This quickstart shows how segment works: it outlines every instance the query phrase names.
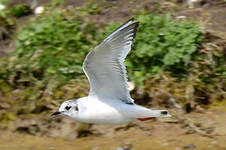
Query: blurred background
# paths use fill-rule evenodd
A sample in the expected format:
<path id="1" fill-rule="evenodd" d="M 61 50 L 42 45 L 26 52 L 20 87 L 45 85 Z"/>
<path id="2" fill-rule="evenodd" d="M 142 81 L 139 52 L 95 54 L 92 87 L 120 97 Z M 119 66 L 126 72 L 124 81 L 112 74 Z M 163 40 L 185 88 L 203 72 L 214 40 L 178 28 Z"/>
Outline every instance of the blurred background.
<path id="1" fill-rule="evenodd" d="M 186 149 L 215 150 L 226 150 L 226 29 L 226 0 L 220 0 L 79 0 L 0 0 L 0 133 L 0 150 L 7 150 L 148 150 L 182 150 Z M 127 69 L 131 93 L 137 104 L 143 105 L 150 108 L 163 109 L 168 109 L 173 116 L 172 118 L 158 119 L 115 126 L 109 125 L 87 125 L 62 117 L 51 118 L 50 114 L 58 109 L 60 103 L 66 100 L 86 96 L 90 87 L 81 67 L 86 54 L 105 37 L 120 25 L 134 16 L 140 24 L 132 49 L 125 62 Z"/>

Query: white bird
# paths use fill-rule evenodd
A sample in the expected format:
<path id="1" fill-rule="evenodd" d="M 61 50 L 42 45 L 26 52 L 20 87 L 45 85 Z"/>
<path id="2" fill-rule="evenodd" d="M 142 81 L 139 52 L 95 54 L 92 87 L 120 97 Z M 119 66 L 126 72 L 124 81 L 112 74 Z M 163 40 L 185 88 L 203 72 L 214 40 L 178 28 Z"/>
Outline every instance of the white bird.
<path id="1" fill-rule="evenodd" d="M 167 110 L 152 110 L 139 105 L 135 104 L 129 93 L 127 81 L 126 70 L 124 63 L 125 58 L 131 49 L 132 42 L 135 36 L 139 22 L 135 22 L 131 19 L 121 26 L 104 39 L 101 43 L 88 53 L 83 64 L 83 69 L 89 81 L 90 85 L 90 90 L 88 96 L 82 98 L 69 100 L 62 103 L 58 111 L 51 115 L 62 115 L 67 116 L 75 120 L 86 123 L 103 124 L 121 124 L 131 122 L 137 120 L 137 119 L 143 121 L 148 120 L 154 117 L 171 117 Z"/>

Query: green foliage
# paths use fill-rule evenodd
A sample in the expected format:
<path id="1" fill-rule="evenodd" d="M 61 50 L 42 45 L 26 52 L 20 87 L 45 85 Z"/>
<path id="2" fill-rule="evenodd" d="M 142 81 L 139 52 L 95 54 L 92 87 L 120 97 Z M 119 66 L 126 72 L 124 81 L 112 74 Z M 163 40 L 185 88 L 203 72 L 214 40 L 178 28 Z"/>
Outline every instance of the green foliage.
<path id="1" fill-rule="evenodd" d="M 8 1 L 9 0 L 0 0 L 0 4 L 7 5 Z"/>
<path id="2" fill-rule="evenodd" d="M 51 0 L 51 5 L 54 9 L 54 7 L 63 5 L 65 1 L 63 0 Z"/>
<path id="3" fill-rule="evenodd" d="M 0 26 L 9 26 L 14 25 L 14 23 L 12 19 L 11 18 L 11 12 L 10 11 L 6 6 L 6 3 L 3 2 L 4 3 L 1 3 L 1 0 L 0 3 L 1 4 L 5 4 L 5 6 L 6 8 L 2 10 L 0 10 Z"/>
<path id="4" fill-rule="evenodd" d="M 188 64 L 191 59 L 192 55 L 197 49 L 198 45 L 202 43 L 203 36 L 199 28 L 194 24 L 188 21 L 184 21 L 180 22 L 176 20 L 172 20 L 169 15 L 163 16 L 145 15 L 141 15 L 136 18 L 141 24 L 137 35 L 135 44 L 136 54 L 132 59 L 135 64 L 139 63 L 141 59 L 148 59 L 146 66 L 147 65 L 152 68 L 151 72 L 156 72 L 162 67 L 176 68 L 178 67 L 183 68 Z M 133 60 L 137 58 L 137 60 Z"/>
<path id="5" fill-rule="evenodd" d="M 25 4 L 19 4 L 15 5 L 12 9 L 11 7 L 11 11 L 10 9 L 12 15 L 16 17 L 20 17 L 28 14 L 32 12 L 32 11 L 29 5 Z"/>
<path id="6" fill-rule="evenodd" d="M 51 78 L 56 78 L 65 80 L 69 80 L 76 77 L 78 75 L 82 74 L 82 70 L 81 66 L 86 54 L 93 44 L 97 43 L 93 42 L 93 37 L 96 31 L 92 25 L 92 27 L 87 24 L 83 24 L 82 21 L 73 17 L 69 16 L 66 17 L 61 10 L 55 10 L 55 11 L 44 14 L 41 16 L 37 17 L 30 21 L 26 27 L 20 28 L 16 36 L 17 40 L 15 52 L 11 62 L 9 66 L 9 71 L 11 74 L 12 81 L 16 78 L 18 78 L 18 71 L 20 75 L 19 79 L 20 78 L 25 77 L 25 80 L 47 80 Z"/>
<path id="7" fill-rule="evenodd" d="M 102 9 L 98 4 L 98 3 L 92 1 L 92 0 L 90 1 L 85 5 L 80 7 L 75 8 L 77 9 L 77 10 L 85 14 L 100 14 L 102 10 Z"/>
<path id="8" fill-rule="evenodd" d="M 48 80 L 51 78 L 56 78 L 68 81 L 79 75 L 83 75 L 81 66 L 87 52 L 108 34 L 119 26 L 115 24 L 111 25 L 107 25 L 101 33 L 97 32 L 95 26 L 88 24 L 85 25 L 77 18 L 69 16 L 65 16 L 61 10 L 56 10 L 54 11 L 35 18 L 26 26 L 18 31 L 17 38 L 16 49 L 14 55 L 14 61 L 11 61 L 9 68 L 11 75 L 11 81 L 18 77 L 18 71 L 20 75 L 21 81 L 44 80 Z M 172 20 L 168 15 L 164 16 L 148 15 L 138 15 L 137 19 L 140 23 L 140 25 L 133 49 L 126 60 L 126 64 L 128 69 L 129 79 L 143 85 L 143 81 L 147 79 L 151 74 L 155 74 L 161 70 L 169 70 L 175 74 L 184 73 L 187 68 L 192 56 L 197 49 L 198 45 L 201 44 L 203 36 L 198 27 L 193 23 L 186 21 L 180 22 L 176 20 Z"/>
<path id="9" fill-rule="evenodd" d="M 152 74 L 155 74 L 161 70 L 168 70 L 176 74 L 181 74 L 185 73 L 188 67 L 193 55 L 197 49 L 200 44 L 202 43 L 203 35 L 198 26 L 193 23 L 188 21 L 184 21 L 172 20 L 169 15 L 158 16 L 160 15 L 151 15 L 138 15 L 137 20 L 140 24 L 133 49 L 127 58 L 126 63 L 130 79 L 137 81 L 141 84 L 146 79 Z M 107 34 L 115 28 L 115 25 L 111 25 L 106 28 Z"/>

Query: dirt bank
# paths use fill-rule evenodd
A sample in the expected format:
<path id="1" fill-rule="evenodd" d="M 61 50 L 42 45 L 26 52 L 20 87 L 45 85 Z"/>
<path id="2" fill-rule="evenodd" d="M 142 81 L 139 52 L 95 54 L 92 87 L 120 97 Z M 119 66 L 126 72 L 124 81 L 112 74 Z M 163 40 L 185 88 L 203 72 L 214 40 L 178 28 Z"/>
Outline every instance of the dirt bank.
<path id="1" fill-rule="evenodd" d="M 54 150 L 97 150 L 116 150 L 116 148 L 122 145 L 128 145 L 132 146 L 136 150 L 164 150 L 162 149 L 173 150 L 193 149 L 202 150 L 226 150 L 226 125 L 226 111 L 225 107 L 213 107 L 204 113 L 192 113 L 184 116 L 191 119 L 210 132 L 212 132 L 213 137 L 202 136 L 196 133 L 192 133 L 189 128 L 179 123 L 168 120 L 162 119 L 143 122 L 137 122 L 128 126 L 128 125 L 119 126 L 103 125 L 95 125 L 91 128 L 100 133 L 98 136 L 91 136 L 72 140 L 68 139 L 56 138 L 52 138 L 19 134 L 14 134 L 6 132 L 0 136 L 0 150 L 19 150 L 23 149 L 36 150 L 41 150 L 45 149 Z"/>

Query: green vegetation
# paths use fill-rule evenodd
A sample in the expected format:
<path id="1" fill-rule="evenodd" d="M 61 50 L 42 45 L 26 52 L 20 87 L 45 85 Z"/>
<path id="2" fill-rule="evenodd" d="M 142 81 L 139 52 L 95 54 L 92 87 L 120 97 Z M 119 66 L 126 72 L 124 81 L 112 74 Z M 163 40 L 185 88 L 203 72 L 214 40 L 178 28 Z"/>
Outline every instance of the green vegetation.
<path id="1" fill-rule="evenodd" d="M 7 2 L 9 1 L 4 0 L 0 0 L 0 4 L 4 6 L 2 7 L 6 7 L 4 9 L 0 10 L 0 26 L 7 26 L 14 25 L 14 23 L 11 17 L 11 13 L 9 9 L 7 7 Z"/>
<path id="2" fill-rule="evenodd" d="M 12 8 L 8 8 L 7 3 L 8 1 L 3 0 L 3 1 L 1 0 L 0 3 L 2 5 L 5 7 L 3 10 L 0 10 L 0 26 L 11 26 L 15 24 L 14 21 L 13 17 L 19 17 L 27 15 L 31 13 L 32 11 L 29 5 L 21 3 L 21 4 L 14 5 Z"/>
<path id="3" fill-rule="evenodd" d="M 16 77 L 19 73 L 21 78 L 25 77 L 27 78 L 26 74 L 29 73 L 30 78 L 43 81 L 47 81 L 51 78 L 56 78 L 56 80 L 64 80 L 69 81 L 77 76 L 82 74 L 82 70 L 81 66 L 87 52 L 91 49 L 93 45 L 98 43 L 94 39 L 95 31 L 95 27 L 91 27 L 87 24 L 83 24 L 81 20 L 75 18 L 70 16 L 64 16 L 64 12 L 57 10 L 52 12 L 49 12 L 30 21 L 28 25 L 24 27 L 19 29 L 17 36 L 16 34 L 17 40 L 15 52 L 13 57 L 16 58 L 11 63 L 9 68 L 10 76 Z"/>
<path id="4" fill-rule="evenodd" d="M 12 7 L 10 11 L 13 16 L 18 17 L 24 16 L 30 14 L 32 11 L 29 5 L 25 4 L 19 4 L 15 5 L 13 8 Z"/>
<path id="5" fill-rule="evenodd" d="M 137 57 L 139 58 L 151 60 L 148 66 L 152 68 L 151 72 L 155 72 L 162 67 L 168 67 L 173 68 L 178 67 L 182 68 L 190 62 L 193 53 L 197 50 L 198 46 L 202 43 L 203 35 L 197 25 L 193 23 L 186 21 L 181 22 L 177 20 L 172 20 L 169 15 L 163 16 L 145 15 L 141 15 L 136 18 L 141 24 L 136 40 L 135 47 L 137 50 Z M 133 62 L 140 62 L 140 60 L 136 60 L 138 61 Z"/>
<path id="6" fill-rule="evenodd" d="M 84 14 L 97 14 L 101 13 L 102 9 L 101 8 L 98 4 L 93 2 L 94 1 L 89 1 L 87 4 L 81 7 L 79 7 L 75 8 L 79 11 Z"/>
<path id="7" fill-rule="evenodd" d="M 168 15 L 155 15 L 145 14 L 143 15 L 138 15 L 136 20 L 140 22 L 139 29 L 136 38 L 134 46 L 132 52 L 126 60 L 126 64 L 128 68 L 129 76 L 132 80 L 139 81 L 140 85 L 145 80 L 152 75 L 157 73 L 161 70 L 162 71 L 166 70 L 170 71 L 174 74 L 181 75 L 185 75 L 186 72 L 189 71 L 189 64 L 196 51 L 201 45 L 203 39 L 203 35 L 198 26 L 193 23 L 188 21 L 184 21 L 174 20 Z M 106 28 L 107 33 L 111 32 L 116 25 L 112 25 Z"/>
<path id="8" fill-rule="evenodd" d="M 9 70 L 11 79 L 19 74 L 21 78 L 27 77 L 28 71 L 31 77 L 28 78 L 44 81 L 54 78 L 62 79 L 68 81 L 83 74 L 81 66 L 86 53 L 96 44 L 106 36 L 106 33 L 112 32 L 116 25 L 107 25 L 103 34 L 98 34 L 95 29 L 95 26 L 87 25 L 84 27 L 81 21 L 75 17 L 65 16 L 62 11 L 57 10 L 53 12 L 45 14 L 30 21 L 28 25 L 18 30 L 16 47 L 14 55 L 16 59 L 10 65 Z M 176 20 L 172 20 L 170 16 L 138 15 L 137 20 L 141 23 L 133 50 L 126 61 L 130 78 L 135 81 L 139 81 L 140 84 L 152 74 L 156 74 L 160 70 L 170 70 L 174 73 L 184 73 L 187 69 L 192 56 L 202 42 L 203 36 L 198 27 L 192 23 L 186 21 L 180 22 Z"/>

